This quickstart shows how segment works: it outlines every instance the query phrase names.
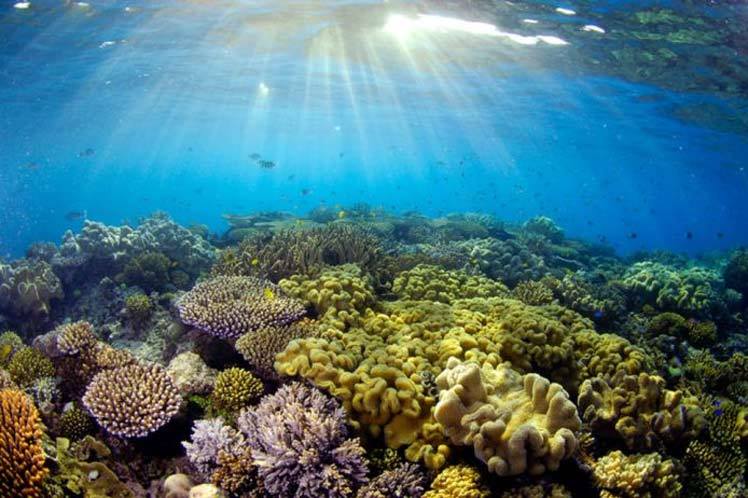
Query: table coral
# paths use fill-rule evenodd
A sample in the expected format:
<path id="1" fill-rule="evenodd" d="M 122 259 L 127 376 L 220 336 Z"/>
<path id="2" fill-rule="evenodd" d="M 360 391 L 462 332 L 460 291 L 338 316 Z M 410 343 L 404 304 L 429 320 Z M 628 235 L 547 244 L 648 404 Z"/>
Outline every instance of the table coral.
<path id="1" fill-rule="evenodd" d="M 657 453 L 634 455 L 625 455 L 620 451 L 616 450 L 600 458 L 593 466 L 593 472 L 596 482 L 601 487 L 601 498 L 678 498 L 681 494 L 682 487 L 678 467 L 673 460 L 665 459 Z"/>
<path id="2" fill-rule="evenodd" d="M 178 412 L 181 401 L 179 393 L 164 369 L 156 365 L 142 365 L 138 363 L 104 371 L 97 374 L 88 386 L 82 400 L 83 404 L 101 426 L 112 434 L 125 438 L 143 437 L 161 428 Z"/>
<path id="3" fill-rule="evenodd" d="M 598 377 L 586 380 L 581 386 L 578 401 L 578 405 L 585 421 L 599 437 L 622 441 L 627 448 L 634 450 L 658 448 L 660 444 L 678 445 L 683 444 L 699 434 L 705 424 L 703 413 L 696 400 L 685 396 L 683 392 L 665 389 L 665 381 L 660 377 L 643 373 L 636 375 L 628 375 L 620 370 L 608 381 Z"/>
<path id="4" fill-rule="evenodd" d="M 0 393 L 0 495 L 4 498 L 42 498 L 42 484 L 48 473 L 45 463 L 45 458 L 42 446 L 42 424 L 37 410 L 29 398 L 20 391 L 3 389 Z"/>
<path id="5" fill-rule="evenodd" d="M 479 275 L 471 275 L 463 271 L 450 271 L 437 266 L 422 264 L 397 275 L 392 286 L 392 292 L 401 299 L 434 301 L 448 303 L 460 298 L 485 297 L 502 297 L 508 295 L 508 289 L 501 283 Z"/>
<path id="6" fill-rule="evenodd" d="M 284 296 L 280 288 L 270 282 L 252 276 L 234 277 L 226 277 L 220 276 L 200 283 L 179 299 L 177 306 L 180 318 L 183 323 L 196 327 L 212 335 L 225 339 L 237 339 L 243 334 L 257 330 L 263 327 L 286 325 L 299 319 L 306 313 L 302 302 L 295 299 Z"/>
<path id="7" fill-rule="evenodd" d="M 445 369 L 437 378 L 440 394 L 434 413 L 435 418 L 444 428 L 447 435 L 454 444 L 473 447 L 477 457 L 487 465 L 489 471 L 502 476 L 524 474 L 538 475 L 548 470 L 556 470 L 562 460 L 572 455 L 578 446 L 575 434 L 582 426 L 576 408 L 562 387 L 536 374 L 523 375 L 505 366 L 480 365 L 460 361 L 456 358 L 450 358 Z"/>

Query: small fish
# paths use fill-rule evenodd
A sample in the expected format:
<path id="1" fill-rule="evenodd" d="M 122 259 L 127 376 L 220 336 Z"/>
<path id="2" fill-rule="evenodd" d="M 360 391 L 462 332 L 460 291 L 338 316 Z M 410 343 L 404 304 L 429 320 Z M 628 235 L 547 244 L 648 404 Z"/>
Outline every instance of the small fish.
<path id="1" fill-rule="evenodd" d="M 4 345 L 0 347 L 0 363 L 5 363 L 10 357 L 13 351 L 13 346 L 10 344 L 4 344 Z"/>
<path id="2" fill-rule="evenodd" d="M 337 213 L 337 215 L 338 219 L 342 219 L 346 218 L 347 214 L 344 210 L 342 210 Z"/>
<path id="3" fill-rule="evenodd" d="M 24 164 L 22 167 L 26 169 L 32 170 L 36 170 L 39 169 L 40 165 L 36 162 L 31 162 Z"/>
<path id="4" fill-rule="evenodd" d="M 605 314 L 603 310 L 599 309 L 596 309 L 593 313 L 593 315 L 594 319 L 599 320 L 603 318 L 604 318 Z"/>
<path id="5" fill-rule="evenodd" d="M 686 233 L 686 237 L 688 240 L 692 240 L 693 238 L 693 233 L 691 231 L 687 231 Z"/>
<path id="6" fill-rule="evenodd" d="M 87 218 L 87 213 L 84 209 L 84 211 L 71 211 L 65 214 L 64 218 L 69 221 L 75 221 Z"/>
<path id="7" fill-rule="evenodd" d="M 253 258 L 251 261 L 251 265 L 254 266 L 258 266 L 260 262 L 258 258 Z"/>
<path id="8" fill-rule="evenodd" d="M 635 232 L 631 232 L 628 236 L 628 238 L 632 239 L 636 239 L 638 236 L 639 235 Z"/>
<path id="9" fill-rule="evenodd" d="M 276 163 L 272 161 L 268 160 L 259 160 L 258 163 L 259 167 L 263 169 L 273 169 L 276 165 Z"/>
<path id="10" fill-rule="evenodd" d="M 300 192 L 300 193 L 302 196 L 306 196 L 312 193 L 312 189 L 308 188 L 303 188 Z"/>
<path id="11" fill-rule="evenodd" d="M 86 149 L 78 153 L 78 157 L 90 157 L 94 155 L 95 154 L 95 150 L 91 148 L 86 148 Z"/>
<path id="12" fill-rule="evenodd" d="M 261 155 L 255 152 L 255 153 L 250 154 L 249 158 L 255 161 L 259 160 L 261 157 Z"/>
<path id="13" fill-rule="evenodd" d="M 268 288 L 265 288 L 263 292 L 264 296 L 266 299 L 271 300 L 275 299 L 275 294 L 272 289 Z"/>

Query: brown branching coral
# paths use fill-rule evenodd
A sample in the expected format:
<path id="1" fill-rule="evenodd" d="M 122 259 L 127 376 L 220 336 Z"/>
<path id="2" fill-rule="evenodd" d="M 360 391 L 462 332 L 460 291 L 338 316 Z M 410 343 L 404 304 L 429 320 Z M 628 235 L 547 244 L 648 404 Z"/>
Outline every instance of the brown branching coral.
<path id="1" fill-rule="evenodd" d="M 301 318 L 306 313 L 303 304 L 298 300 L 286 297 L 278 286 L 268 281 L 253 276 L 228 277 L 220 276 L 198 284 L 180 299 L 177 305 L 180 318 L 185 324 L 193 326 L 217 337 L 225 339 L 235 339 L 264 327 L 281 326 L 289 324 Z"/>
<path id="2" fill-rule="evenodd" d="M 275 356 L 284 350 L 292 340 L 315 336 L 318 333 L 313 321 L 307 319 L 303 319 L 297 322 L 283 326 L 265 327 L 254 332 L 243 335 L 235 342 L 235 348 L 251 366 L 252 371 L 265 380 L 277 379 L 278 375 L 274 368 Z"/>
<path id="3" fill-rule="evenodd" d="M 94 332 L 93 327 L 90 323 L 83 321 L 79 321 L 73 323 L 62 325 L 59 329 L 57 337 L 57 347 L 60 352 L 66 355 L 72 355 L 80 353 L 81 351 L 93 348 L 98 340 Z"/>
<path id="4" fill-rule="evenodd" d="M 519 282 L 512 291 L 512 296 L 528 305 L 539 305 L 550 304 L 554 298 L 553 293 L 550 288 L 543 284 L 543 281 L 536 281 L 529 280 Z"/>
<path id="5" fill-rule="evenodd" d="M 82 400 L 84 405 L 102 427 L 112 434 L 126 438 L 143 437 L 157 430 L 168 422 L 179 410 L 181 398 L 168 375 L 163 368 L 155 365 L 142 365 L 138 363 L 100 372 L 88 386 Z"/>
<path id="6" fill-rule="evenodd" d="M 262 396 L 264 389 L 263 383 L 248 371 L 240 368 L 231 368 L 221 371 L 216 378 L 214 389 L 212 395 L 212 399 L 214 404 L 218 409 L 232 411 L 236 411 L 250 403 L 249 402 Z"/>
<path id="7" fill-rule="evenodd" d="M 42 498 L 42 483 L 49 472 L 45 466 L 45 459 L 41 444 L 42 434 L 41 421 L 37 410 L 29 398 L 19 390 L 2 390 L 0 394 L 0 495 L 4 498 Z"/>

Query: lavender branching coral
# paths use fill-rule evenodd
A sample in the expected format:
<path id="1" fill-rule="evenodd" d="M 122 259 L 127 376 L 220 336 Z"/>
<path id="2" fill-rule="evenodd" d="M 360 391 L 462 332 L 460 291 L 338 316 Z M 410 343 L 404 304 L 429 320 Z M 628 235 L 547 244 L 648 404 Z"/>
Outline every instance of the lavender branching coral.
<path id="1" fill-rule="evenodd" d="M 244 443 L 244 439 L 240 433 L 226 424 L 221 417 L 212 419 L 197 420 L 194 424 L 190 441 L 182 443 L 186 451 L 187 458 L 202 478 L 207 479 L 219 467 L 219 456 L 222 452 L 233 455 L 238 455 Z"/>
<path id="2" fill-rule="evenodd" d="M 266 490 L 273 496 L 293 498 L 316 498 L 322 496 L 330 498 L 343 498 L 353 496 L 356 489 L 367 481 L 365 453 L 358 440 L 349 436 L 345 421 L 344 411 L 336 400 L 311 387 L 297 382 L 282 387 L 274 394 L 266 397 L 257 405 L 242 412 L 236 424 L 246 437 Z"/>
<path id="3" fill-rule="evenodd" d="M 239 276 L 233 277 L 219 276 L 198 284 L 180 299 L 177 306 L 180 318 L 185 324 L 193 326 L 219 338 L 228 339 L 237 339 L 246 333 L 255 331 L 264 327 L 281 326 L 289 324 L 304 316 L 305 308 L 300 301 L 284 296 L 280 288 L 271 282 L 253 276 Z"/>
<path id="4" fill-rule="evenodd" d="M 156 365 L 144 365 L 136 363 L 118 368 L 103 371 L 97 374 L 88 386 L 82 400 L 85 407 L 103 428 L 114 435 L 126 438 L 143 437 L 157 430 L 167 423 L 178 412 L 181 401 L 179 393 L 164 369 Z"/>

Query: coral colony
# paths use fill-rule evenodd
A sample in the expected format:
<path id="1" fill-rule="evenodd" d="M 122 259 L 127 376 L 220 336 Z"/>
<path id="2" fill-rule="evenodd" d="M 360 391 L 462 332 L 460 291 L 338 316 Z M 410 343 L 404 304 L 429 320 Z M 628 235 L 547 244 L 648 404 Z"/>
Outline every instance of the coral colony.
<path id="1" fill-rule="evenodd" d="M 314 211 L 304 219 L 278 212 L 226 217 L 233 226 L 220 236 L 199 227 L 184 228 L 161 212 L 130 228 L 86 221 L 79 233 L 66 232 L 60 245 L 36 243 L 21 260 L 0 262 L 0 494 L 3 498 L 84 497 L 364 498 L 545 497 L 746 497 L 748 422 L 748 357 L 743 352 L 748 331 L 748 253 L 741 249 L 702 262 L 659 251 L 620 258 L 605 246 L 567 238 L 553 221 L 542 216 L 514 226 L 485 215 L 465 214 L 432 219 L 418 215 L 393 215 L 358 205 L 341 218 Z"/>

